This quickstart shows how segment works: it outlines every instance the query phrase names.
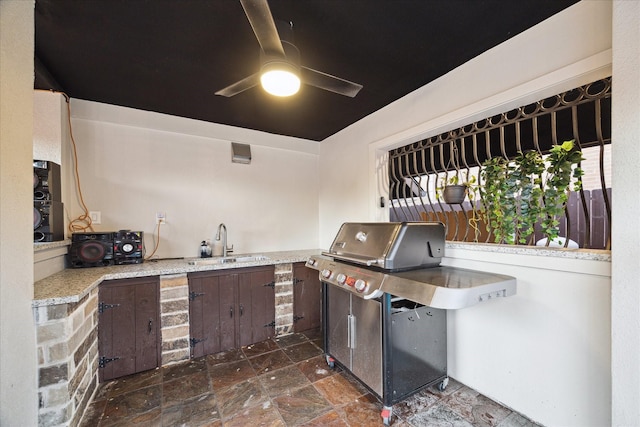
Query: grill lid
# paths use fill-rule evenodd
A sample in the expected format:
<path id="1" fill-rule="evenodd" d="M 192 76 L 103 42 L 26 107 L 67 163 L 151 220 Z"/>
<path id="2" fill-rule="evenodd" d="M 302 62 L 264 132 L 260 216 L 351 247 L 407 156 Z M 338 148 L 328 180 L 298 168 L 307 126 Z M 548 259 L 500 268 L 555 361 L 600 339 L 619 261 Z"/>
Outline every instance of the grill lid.
<path id="1" fill-rule="evenodd" d="M 438 222 L 380 222 L 376 223 L 343 223 L 328 252 L 322 253 L 335 259 L 390 271 L 395 271 L 438 266 L 444 254 L 445 240 L 445 228 L 443 224 Z"/>

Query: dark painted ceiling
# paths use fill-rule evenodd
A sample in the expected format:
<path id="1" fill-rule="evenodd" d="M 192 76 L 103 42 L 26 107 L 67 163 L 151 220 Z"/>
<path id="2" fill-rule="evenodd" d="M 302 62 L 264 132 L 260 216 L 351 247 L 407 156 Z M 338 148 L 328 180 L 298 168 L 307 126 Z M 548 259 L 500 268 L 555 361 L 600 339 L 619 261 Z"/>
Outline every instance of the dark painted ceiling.
<path id="1" fill-rule="evenodd" d="M 259 70 L 259 45 L 240 3 L 228 0 L 36 0 L 35 18 L 36 38 L 36 88 L 61 90 L 76 98 L 320 141 L 405 95 L 425 85 L 478 55 L 574 4 L 578 0 L 270 0 L 269 4 L 275 20 L 293 21 L 295 42 L 300 52 L 302 65 L 362 84 L 363 88 L 354 99 L 304 85 L 298 95 L 283 99 L 272 97 L 257 87 L 230 98 L 213 95 L 217 91 Z"/>

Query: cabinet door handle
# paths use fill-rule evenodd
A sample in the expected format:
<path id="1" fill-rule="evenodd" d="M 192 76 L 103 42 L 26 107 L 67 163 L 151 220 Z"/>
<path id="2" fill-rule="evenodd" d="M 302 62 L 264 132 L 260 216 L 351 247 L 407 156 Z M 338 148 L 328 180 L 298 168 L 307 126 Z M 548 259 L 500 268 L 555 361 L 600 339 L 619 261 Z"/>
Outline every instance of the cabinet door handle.
<path id="1" fill-rule="evenodd" d="M 230 309 L 230 318 L 234 317 L 233 316 L 233 306 L 231 306 Z"/>
<path id="2" fill-rule="evenodd" d="M 244 305 L 240 304 L 240 316 L 243 316 L 243 306 Z"/>
<path id="3" fill-rule="evenodd" d="M 348 348 L 356 349 L 356 317 L 352 315 L 348 315 Z"/>
<path id="4" fill-rule="evenodd" d="M 148 334 L 151 334 L 153 326 L 153 320 L 151 319 L 149 319 L 148 326 Z"/>

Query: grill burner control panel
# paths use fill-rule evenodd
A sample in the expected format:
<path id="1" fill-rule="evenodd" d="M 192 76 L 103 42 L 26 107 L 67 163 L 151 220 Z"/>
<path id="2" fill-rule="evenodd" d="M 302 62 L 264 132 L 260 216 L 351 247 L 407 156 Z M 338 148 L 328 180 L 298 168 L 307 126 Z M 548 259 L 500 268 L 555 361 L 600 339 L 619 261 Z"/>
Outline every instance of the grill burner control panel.
<path id="1" fill-rule="evenodd" d="M 319 271 L 320 280 L 348 291 L 363 299 L 375 299 L 386 293 L 435 308 L 446 309 L 460 309 L 499 298 L 515 295 L 517 291 L 516 279 L 510 276 L 460 268 L 443 266 L 417 269 L 397 272 L 384 272 L 346 263 L 324 256 L 317 255 L 309 258 L 305 266 Z"/>
<path id="2" fill-rule="evenodd" d="M 385 275 L 382 273 L 343 263 L 335 262 L 327 258 L 319 257 L 312 257 L 307 261 L 306 265 L 311 268 L 318 270 L 322 281 L 327 282 L 356 294 L 365 299 L 372 299 L 380 297 L 383 293 L 380 289 Z"/>

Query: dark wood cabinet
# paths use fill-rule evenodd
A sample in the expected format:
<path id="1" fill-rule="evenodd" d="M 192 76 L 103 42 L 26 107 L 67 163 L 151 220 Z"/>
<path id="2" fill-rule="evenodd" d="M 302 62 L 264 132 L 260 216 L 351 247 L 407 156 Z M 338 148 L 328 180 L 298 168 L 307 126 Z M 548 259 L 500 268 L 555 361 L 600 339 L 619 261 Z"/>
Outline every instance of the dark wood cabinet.
<path id="1" fill-rule="evenodd" d="M 275 311 L 274 266 L 266 266 L 192 273 L 188 274 L 190 306 L 189 304 L 191 350 L 192 357 L 198 357 L 248 345 L 265 340 L 273 336 L 275 332 Z"/>
<path id="2" fill-rule="evenodd" d="M 195 357 L 194 352 L 199 356 L 217 352 L 227 349 L 234 348 L 236 339 L 236 320 L 234 316 L 236 301 L 237 276 L 207 273 L 189 274 L 189 312 L 191 351 L 192 357 Z"/>
<path id="3" fill-rule="evenodd" d="M 161 359 L 159 337 L 159 277 L 154 277 L 105 281 L 99 286 L 98 321 L 99 372 L 101 381 L 108 380 L 158 367 Z"/>
<path id="4" fill-rule="evenodd" d="M 295 332 L 300 332 L 319 327 L 321 326 L 321 312 L 322 296 L 321 283 L 318 276 L 318 272 L 305 266 L 305 263 L 296 263 L 293 265 L 294 329 Z"/>

